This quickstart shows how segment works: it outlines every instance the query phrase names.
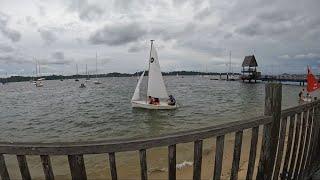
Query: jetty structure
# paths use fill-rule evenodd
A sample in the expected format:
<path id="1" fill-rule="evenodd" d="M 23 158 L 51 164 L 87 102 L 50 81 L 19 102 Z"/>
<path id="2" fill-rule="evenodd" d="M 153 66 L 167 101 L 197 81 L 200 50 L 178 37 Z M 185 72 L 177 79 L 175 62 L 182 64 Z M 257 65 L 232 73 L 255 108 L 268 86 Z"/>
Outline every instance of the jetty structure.
<path id="1" fill-rule="evenodd" d="M 258 65 L 256 59 L 254 55 L 249 55 L 251 56 L 245 56 L 244 60 L 242 64 L 242 74 L 241 79 L 243 82 L 247 82 L 251 83 L 251 81 L 252 81 L 256 82 L 260 77 L 261 76 L 261 72 L 258 72 L 257 69 Z"/>
<path id="2" fill-rule="evenodd" d="M 242 168 L 245 172 L 246 179 L 311 179 L 320 167 L 320 156 L 318 155 L 320 150 L 319 132 L 320 124 L 320 100 L 316 100 L 312 102 L 281 110 L 282 98 L 282 85 L 279 83 L 267 83 L 265 86 L 265 102 L 264 113 L 260 116 L 242 120 L 236 120 L 223 124 L 161 135 L 156 137 L 145 137 L 107 140 L 83 142 L 59 142 L 53 143 L 31 142 L 0 142 L 0 175 L 2 179 L 10 179 L 6 162 L 6 156 L 15 155 L 18 163 L 22 179 L 32 179 L 28 166 L 28 156 L 40 156 L 44 179 L 51 180 L 55 179 L 54 170 L 54 164 L 51 163 L 51 158 L 55 158 L 55 156 L 63 156 L 67 157 L 70 170 L 70 174 L 73 180 L 86 180 L 87 176 L 84 156 L 92 154 L 106 154 L 109 158 L 109 165 L 107 170 L 111 177 L 105 177 L 113 180 L 117 180 L 121 171 L 117 171 L 117 153 L 122 152 L 134 151 L 140 156 L 136 163 L 140 164 L 140 176 L 141 180 L 147 180 L 149 175 L 148 170 L 150 167 L 147 163 L 147 153 L 150 149 L 160 147 L 167 147 L 168 153 L 164 158 L 168 159 L 167 176 L 169 180 L 173 180 L 177 179 L 177 154 L 182 152 L 176 146 L 183 143 L 193 143 L 193 171 L 192 175 L 194 180 L 201 180 L 202 169 L 209 169 L 206 167 L 202 167 L 203 145 L 205 140 L 214 138 L 216 144 L 214 165 L 212 169 L 212 175 L 214 180 L 221 179 L 222 169 L 225 163 L 233 163 L 229 170 L 231 179 L 240 179 L 245 177 L 239 177 L 240 160 L 244 153 L 249 156 L 248 163 Z M 243 151 L 247 147 L 242 146 L 244 132 L 251 133 L 250 140 L 249 151 Z M 225 138 L 228 134 L 234 136 L 234 145 L 232 149 L 225 148 Z M 232 162 L 226 162 L 223 154 L 233 149 Z M 260 136 L 262 138 L 261 143 L 257 143 Z"/>

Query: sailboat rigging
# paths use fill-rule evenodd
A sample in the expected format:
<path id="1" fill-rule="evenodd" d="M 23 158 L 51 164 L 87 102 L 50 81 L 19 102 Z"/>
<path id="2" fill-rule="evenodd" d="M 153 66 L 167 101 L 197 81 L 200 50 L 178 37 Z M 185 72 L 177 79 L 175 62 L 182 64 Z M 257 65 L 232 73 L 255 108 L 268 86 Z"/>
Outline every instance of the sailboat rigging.
<path id="1" fill-rule="evenodd" d="M 97 52 L 96 54 L 96 75 L 95 73 L 96 77 L 96 81 L 95 79 L 94 84 L 101 84 L 101 82 L 99 82 L 98 78 L 98 74 L 97 61 Z"/>
<path id="2" fill-rule="evenodd" d="M 76 77 L 75 81 L 79 81 L 78 76 L 78 64 L 76 64 Z"/>
<path id="3" fill-rule="evenodd" d="M 169 105 L 167 101 L 169 97 L 167 93 L 166 87 L 162 76 L 159 62 L 157 53 L 155 48 L 153 45 L 153 41 L 155 40 L 151 40 L 151 46 L 149 60 L 148 72 L 147 91 L 147 96 L 145 100 L 141 99 L 140 96 L 140 86 L 144 76 L 145 72 L 145 71 L 142 73 L 138 82 L 133 96 L 131 101 L 132 103 L 132 107 L 136 108 L 155 109 L 176 109 L 177 107 L 178 106 L 174 103 L 173 105 Z M 159 100 L 159 102 L 155 104 L 151 103 L 148 102 L 149 97 Z M 160 103 L 160 99 L 162 100 Z"/>
<path id="4" fill-rule="evenodd" d="M 86 74 L 87 76 L 86 81 L 90 81 L 90 77 L 88 72 L 87 63 L 86 65 Z"/>

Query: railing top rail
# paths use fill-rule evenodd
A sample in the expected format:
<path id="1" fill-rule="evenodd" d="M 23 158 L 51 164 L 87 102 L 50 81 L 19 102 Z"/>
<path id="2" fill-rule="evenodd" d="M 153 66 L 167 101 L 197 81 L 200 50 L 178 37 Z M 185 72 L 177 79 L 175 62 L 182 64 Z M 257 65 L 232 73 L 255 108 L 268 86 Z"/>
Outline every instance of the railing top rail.
<path id="1" fill-rule="evenodd" d="M 225 134 L 258 126 L 263 124 L 267 124 L 271 122 L 272 118 L 271 116 L 260 116 L 254 118 L 236 121 L 222 124 L 208 127 L 190 130 L 148 138 L 128 138 L 86 142 L 58 142 L 50 143 L 16 142 L 13 143 L 9 142 L 0 142 L 0 154 L 10 154 L 33 155 L 60 155 L 83 154 L 95 154 L 115 152 L 132 151 L 142 149 L 148 149 L 156 147 L 167 146 L 175 144 L 192 142 L 196 140 L 209 138 Z"/>
<path id="2" fill-rule="evenodd" d="M 62 142 L 46 143 L 24 142 L 0 142 L 0 154 L 10 154 L 33 155 L 60 155 L 83 154 L 95 154 L 115 152 L 132 151 L 142 149 L 147 149 L 176 144 L 192 142 L 200 139 L 204 139 L 226 134 L 270 123 L 272 120 L 272 116 L 261 116 L 253 118 L 226 123 L 218 125 L 184 131 L 147 138 L 127 138 L 106 140 L 85 142 Z M 299 113 L 320 104 L 320 100 L 319 100 L 287 109 L 282 111 L 282 117 L 285 117 Z"/>
<path id="3" fill-rule="evenodd" d="M 318 100 L 308 103 L 302 104 L 291 108 L 285 109 L 281 111 L 281 116 L 282 118 L 285 117 L 293 115 L 297 113 L 300 113 L 307 110 L 308 109 L 313 107 L 314 106 L 318 106 L 320 104 L 320 100 Z"/>

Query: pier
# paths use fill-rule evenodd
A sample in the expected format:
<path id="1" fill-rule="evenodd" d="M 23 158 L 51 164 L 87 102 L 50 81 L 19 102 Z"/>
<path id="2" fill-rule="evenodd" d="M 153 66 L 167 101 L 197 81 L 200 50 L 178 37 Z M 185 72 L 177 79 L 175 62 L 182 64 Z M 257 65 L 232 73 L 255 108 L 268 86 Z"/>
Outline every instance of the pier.
<path id="1" fill-rule="evenodd" d="M 212 170 L 212 178 L 216 180 L 220 179 L 223 165 L 225 162 L 223 158 L 225 150 L 225 136 L 230 134 L 234 135 L 234 140 L 232 164 L 230 171 L 230 179 L 239 179 L 238 174 L 240 167 L 240 163 L 241 153 L 243 149 L 242 144 L 244 131 L 248 131 L 251 133 L 249 157 L 248 163 L 246 166 L 246 179 L 310 179 L 320 167 L 320 157 L 318 153 L 320 149 L 319 137 L 320 119 L 320 100 L 283 110 L 281 109 L 282 99 L 282 85 L 278 83 L 267 83 L 265 87 L 265 105 L 263 115 L 258 117 L 253 117 L 249 119 L 238 120 L 228 123 L 169 134 L 165 134 L 157 137 L 117 139 L 100 141 L 80 142 L 34 143 L 22 142 L 0 142 L 0 175 L 3 180 L 9 180 L 10 178 L 6 164 L 6 155 L 15 155 L 18 163 L 22 179 L 28 180 L 32 178 L 28 165 L 27 156 L 38 156 L 41 160 L 43 171 L 43 179 L 50 180 L 55 179 L 54 168 L 51 163 L 51 158 L 55 156 L 65 156 L 68 160 L 70 173 L 73 180 L 86 180 L 87 178 L 84 155 L 97 154 L 105 154 L 106 160 L 109 164 L 110 177 L 104 177 L 107 179 L 117 180 L 119 176 L 117 169 L 117 153 L 123 152 L 134 151 L 139 155 L 140 173 L 140 180 L 148 180 L 148 166 L 147 161 L 148 151 L 153 148 L 160 147 L 166 147 L 168 152 L 166 157 L 168 161 L 167 176 L 169 180 L 175 180 L 177 173 L 176 163 L 178 154 L 177 145 L 183 143 L 193 143 L 193 180 L 200 180 L 202 171 L 203 141 L 213 137 L 216 143 L 216 147 L 214 159 L 214 167 Z M 262 143 L 258 143 L 259 133 L 262 137 Z M 258 167 L 254 165 L 258 162 Z M 257 172 L 255 177 L 253 172 Z"/>
<path id="2" fill-rule="evenodd" d="M 307 82 L 306 75 L 281 75 L 275 76 L 267 75 L 263 75 L 265 76 L 260 76 L 262 77 L 258 80 L 270 82 L 292 82 L 299 83 L 300 86 L 304 86 Z"/>

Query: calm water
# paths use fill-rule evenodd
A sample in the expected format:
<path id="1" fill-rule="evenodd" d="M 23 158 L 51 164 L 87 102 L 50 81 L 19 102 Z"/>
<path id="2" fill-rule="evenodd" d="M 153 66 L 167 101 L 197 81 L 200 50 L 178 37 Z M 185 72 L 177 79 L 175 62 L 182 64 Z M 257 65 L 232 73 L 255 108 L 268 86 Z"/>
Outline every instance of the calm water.
<path id="1" fill-rule="evenodd" d="M 176 97 L 181 108 L 173 111 L 132 110 L 130 102 L 137 81 L 136 77 L 112 78 L 103 78 L 100 85 L 94 85 L 92 81 L 87 83 L 87 88 L 83 89 L 78 88 L 80 83 L 73 80 L 57 81 L 44 81 L 44 87 L 37 88 L 29 82 L 15 83 L 0 86 L 0 141 L 40 141 L 44 142 L 63 141 L 75 141 L 98 140 L 119 137 L 143 137 L 195 128 L 257 116 L 262 114 L 264 105 L 264 83 L 244 84 L 239 82 L 216 81 L 196 76 L 186 76 L 184 77 L 165 77 L 168 92 Z M 302 87 L 289 85 L 283 85 L 283 107 L 297 106 L 297 95 Z"/>

